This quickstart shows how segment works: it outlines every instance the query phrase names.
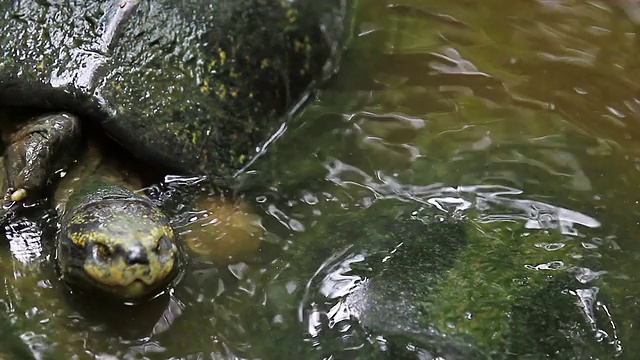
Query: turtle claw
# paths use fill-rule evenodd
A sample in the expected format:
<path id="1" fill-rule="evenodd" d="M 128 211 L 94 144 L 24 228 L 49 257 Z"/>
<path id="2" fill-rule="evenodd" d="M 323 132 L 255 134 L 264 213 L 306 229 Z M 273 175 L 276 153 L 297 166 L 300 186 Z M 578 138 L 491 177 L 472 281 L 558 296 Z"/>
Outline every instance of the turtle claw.
<path id="1" fill-rule="evenodd" d="M 28 193 L 24 188 L 20 188 L 14 191 L 12 190 L 8 191 L 7 195 L 9 200 L 17 202 L 21 201 L 26 199 Z"/>
<path id="2" fill-rule="evenodd" d="M 7 188 L 4 194 L 3 199 L 3 207 L 5 207 L 5 209 L 8 205 L 9 204 L 15 200 L 12 200 L 12 196 L 15 191 L 14 188 L 10 188 L 12 187 L 8 188 Z"/>
<path id="3" fill-rule="evenodd" d="M 15 216 L 15 215 L 23 201 L 27 199 L 27 191 L 21 188 L 16 190 L 14 188 L 10 188 L 6 190 L 4 195 L 2 204 L 0 207 L 0 224 L 5 224 L 11 221 Z"/>
<path id="4" fill-rule="evenodd" d="M 24 188 L 8 188 L 5 193 L 3 199 L 5 203 L 15 202 L 19 202 L 23 201 L 27 199 L 28 193 L 26 189 Z"/>

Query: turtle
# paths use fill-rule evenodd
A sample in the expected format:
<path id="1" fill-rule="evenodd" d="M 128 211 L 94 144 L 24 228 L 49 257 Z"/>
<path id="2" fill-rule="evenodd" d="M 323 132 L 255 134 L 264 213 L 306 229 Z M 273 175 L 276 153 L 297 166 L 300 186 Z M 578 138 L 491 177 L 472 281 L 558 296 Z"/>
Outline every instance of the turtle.
<path id="1" fill-rule="evenodd" d="M 91 131 L 103 133 L 137 159 L 168 173 L 205 175 L 211 182 L 224 183 L 253 161 L 283 126 L 286 115 L 304 103 L 314 88 L 336 69 L 348 27 L 351 5 L 339 0 L 314 1 L 228 0 L 184 2 L 179 6 L 168 0 L 123 0 L 99 2 L 88 0 L 13 0 L 0 3 L 0 109 L 33 113 L 31 120 L 10 121 L 3 129 L 7 203 L 21 202 L 50 194 L 52 175 L 75 165 L 70 160 L 78 138 Z M 72 197 L 54 201 L 61 205 L 56 257 L 62 278 L 73 289 L 92 291 L 129 301 L 154 296 L 177 276 L 183 251 L 167 218 L 154 202 L 119 181 L 109 182 L 103 175 L 98 182 L 85 180 Z"/>
<path id="2" fill-rule="evenodd" d="M 121 299 L 130 300 L 154 294 L 174 278 L 184 260 L 180 245 L 167 217 L 152 200 L 135 191 L 142 187 L 142 179 L 134 174 L 117 159 L 104 156 L 94 141 L 84 143 L 79 120 L 75 115 L 64 113 L 46 114 L 22 119 L 15 113 L 0 117 L 4 142 L 8 144 L 2 158 L 2 189 L 9 189 L 6 201 L 15 202 L 27 195 L 26 188 L 32 193 L 38 188 L 40 197 L 47 196 L 59 216 L 60 230 L 56 236 L 56 257 L 61 276 L 66 282 L 86 291 L 97 292 Z M 55 172 L 64 171 L 64 176 L 55 181 Z"/>

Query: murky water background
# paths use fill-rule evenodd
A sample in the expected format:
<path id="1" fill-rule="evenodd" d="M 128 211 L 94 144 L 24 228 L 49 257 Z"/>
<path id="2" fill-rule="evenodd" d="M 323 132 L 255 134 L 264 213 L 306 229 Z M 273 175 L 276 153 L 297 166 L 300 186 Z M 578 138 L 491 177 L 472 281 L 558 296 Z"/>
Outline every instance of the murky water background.
<path id="1" fill-rule="evenodd" d="M 408 358 L 562 358 L 637 358 L 640 353 L 636 320 L 640 318 L 640 246 L 638 240 L 640 157 L 639 43 L 633 1 L 400 1 L 362 0 L 355 36 L 338 75 L 291 119 L 285 132 L 240 180 L 235 195 L 254 210 L 265 230 L 258 252 L 223 266 L 206 256 L 193 256 L 180 284 L 169 294 L 143 306 L 116 306 L 70 296 L 56 278 L 47 230 L 25 219 L 6 228 L 11 252 L 2 254 L 4 328 L 12 328 L 19 340 L 4 334 L 0 349 L 10 358 L 20 358 L 22 341 L 37 358 L 120 359 L 299 358 L 335 359 Z M 173 177 L 148 192 L 174 213 L 176 227 L 193 222 L 214 230 L 217 215 L 181 209 L 182 194 L 200 191 L 196 179 Z"/>

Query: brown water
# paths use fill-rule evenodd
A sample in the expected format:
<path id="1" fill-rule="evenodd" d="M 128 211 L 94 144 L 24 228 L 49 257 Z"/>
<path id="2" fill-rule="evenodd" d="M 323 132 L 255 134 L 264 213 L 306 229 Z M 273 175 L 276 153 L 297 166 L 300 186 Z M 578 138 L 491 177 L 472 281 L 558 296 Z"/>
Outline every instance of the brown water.
<path id="1" fill-rule="evenodd" d="M 68 295 L 55 276 L 50 245 L 37 226 L 25 220 L 8 228 L 13 256 L 3 253 L 3 303 L 7 321 L 38 358 L 204 359 L 215 358 L 311 359 L 394 358 L 485 358 L 636 359 L 640 354 L 636 321 L 640 318 L 640 244 L 638 236 L 640 212 L 640 94 L 634 78 L 640 77 L 640 48 L 635 1 L 399 1 L 363 0 L 351 46 L 336 77 L 292 117 L 285 132 L 241 179 L 238 195 L 255 209 L 265 230 L 256 256 L 224 267 L 204 257 L 193 257 L 181 283 L 171 293 L 143 306 L 112 306 L 93 299 L 78 299 Z M 180 193 L 196 191 L 193 179 L 171 178 L 151 193 L 176 211 L 176 227 L 195 221 L 213 228 L 217 223 L 199 213 L 179 211 Z M 3 345 L 9 359 L 16 350 Z"/>

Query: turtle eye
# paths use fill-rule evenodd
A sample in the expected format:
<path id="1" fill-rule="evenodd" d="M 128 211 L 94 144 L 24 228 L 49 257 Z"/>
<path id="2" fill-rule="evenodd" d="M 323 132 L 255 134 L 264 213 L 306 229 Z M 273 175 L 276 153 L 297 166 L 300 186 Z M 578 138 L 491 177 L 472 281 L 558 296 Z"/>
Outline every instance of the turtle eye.
<path id="1" fill-rule="evenodd" d="M 95 250 L 94 250 L 97 255 L 104 260 L 108 259 L 112 256 L 112 252 L 110 248 L 106 245 L 101 243 L 95 243 L 94 246 Z"/>
<path id="2" fill-rule="evenodd" d="M 158 240 L 156 247 L 154 249 L 155 252 L 159 254 L 164 253 L 170 251 L 173 247 L 171 239 L 168 236 L 164 235 Z"/>

